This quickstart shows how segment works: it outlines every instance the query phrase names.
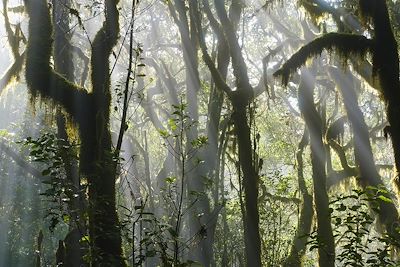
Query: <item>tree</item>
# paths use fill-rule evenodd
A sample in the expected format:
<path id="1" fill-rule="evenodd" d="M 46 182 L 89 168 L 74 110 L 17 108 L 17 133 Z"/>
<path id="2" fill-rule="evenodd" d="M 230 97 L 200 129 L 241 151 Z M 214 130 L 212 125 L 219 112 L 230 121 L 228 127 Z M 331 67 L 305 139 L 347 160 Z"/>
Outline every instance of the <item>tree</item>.
<path id="1" fill-rule="evenodd" d="M 230 19 L 228 16 L 225 7 L 225 1 L 214 1 L 215 7 L 220 23 L 215 26 L 216 33 L 220 42 L 227 42 L 234 72 L 236 83 L 236 90 L 234 91 L 227 85 L 222 75 L 218 70 L 208 52 L 202 29 L 201 19 L 198 13 L 196 13 L 196 24 L 199 37 L 199 44 L 202 51 L 204 61 L 209 69 L 217 87 L 226 94 L 233 107 L 232 120 L 235 126 L 235 132 L 238 143 L 240 169 L 243 174 L 243 179 L 245 206 L 245 214 L 243 220 L 245 232 L 245 248 L 247 265 L 252 266 L 261 266 L 261 245 L 259 229 L 258 198 L 258 177 L 255 165 L 254 155 L 252 149 L 251 133 L 249 125 L 247 108 L 253 98 L 253 88 L 249 81 L 247 69 L 236 34 L 236 28 L 234 22 L 234 18 L 240 18 L 242 5 L 239 1 L 232 2 L 232 9 L 236 11 Z M 216 24 L 216 20 L 212 18 L 208 12 L 210 21 Z M 207 8 L 208 4 L 203 1 L 203 5 Z"/>
<path id="2" fill-rule="evenodd" d="M 313 89 L 315 85 L 314 78 L 309 70 L 303 70 L 298 94 L 299 96 L 299 108 L 303 116 L 310 133 L 311 159 L 312 165 L 312 172 L 315 204 L 317 220 L 317 230 L 318 252 L 319 257 L 318 260 L 320 266 L 335 266 L 335 247 L 331 224 L 331 217 L 329 207 L 329 200 L 326 187 L 326 172 L 325 168 L 326 164 L 326 157 L 325 148 L 323 144 L 323 129 L 322 120 L 320 115 L 315 107 L 313 95 Z"/>
<path id="3" fill-rule="evenodd" d="M 371 32 L 372 38 L 370 39 L 362 35 L 343 33 L 328 33 L 304 46 L 289 59 L 275 74 L 275 76 L 281 76 L 283 83 L 287 84 L 290 74 L 292 73 L 305 63 L 306 60 L 317 55 L 320 55 L 323 50 L 334 51 L 343 58 L 346 59 L 353 55 L 361 57 L 367 53 L 372 55 L 373 74 L 378 78 L 383 98 L 386 104 L 386 108 L 387 118 L 390 125 L 390 132 L 395 158 L 397 173 L 400 168 L 400 150 L 398 149 L 400 145 L 400 124 L 397 117 L 400 111 L 398 102 L 400 98 L 399 63 L 399 59 L 396 40 L 393 33 L 387 6 L 384 0 L 375 1 L 371 0 L 359 0 L 359 8 L 363 21 L 372 28 Z M 398 189 L 400 186 L 398 172 L 393 179 Z M 326 5 L 325 1 L 318 1 L 317 5 Z"/>
<path id="4" fill-rule="evenodd" d="M 291 248 L 290 253 L 284 261 L 283 266 L 291 267 L 297 266 L 301 266 L 303 257 L 306 252 L 307 240 L 307 236 L 311 233 L 312 220 L 314 215 L 313 202 L 313 197 L 308 191 L 304 177 L 304 169 L 303 154 L 305 149 L 309 142 L 309 134 L 306 127 L 303 136 L 299 144 L 298 150 L 296 154 L 296 159 L 297 165 L 299 190 L 300 190 L 303 200 L 301 208 L 297 231 L 292 244 Z"/>
<path id="5" fill-rule="evenodd" d="M 29 27 L 29 35 L 27 47 L 26 70 L 25 74 L 30 93 L 35 97 L 39 97 L 63 108 L 77 125 L 81 142 L 79 166 L 81 174 L 88 180 L 89 213 L 89 230 L 91 253 L 91 262 L 93 266 L 111 265 L 118 266 L 126 266 L 123 258 L 121 244 L 121 236 L 115 204 L 115 194 L 116 162 L 113 155 L 109 125 L 111 96 L 110 89 L 110 79 L 108 59 L 113 47 L 117 41 L 119 32 L 117 0 L 105 0 L 105 21 L 92 42 L 91 65 L 92 70 L 91 75 L 92 88 L 90 92 L 74 84 L 52 69 L 50 62 L 52 51 L 52 27 L 49 9 L 46 1 L 42 0 L 25 1 L 26 11 L 30 18 Z"/>
<path id="6" fill-rule="evenodd" d="M 372 58 L 373 72 L 379 80 L 382 95 L 385 101 L 386 105 L 387 118 L 390 124 L 390 134 L 392 141 L 396 165 L 396 170 L 399 163 L 399 139 L 400 127 L 396 117 L 398 106 L 397 102 L 400 97 L 400 90 L 397 43 L 394 37 L 390 23 L 389 15 L 385 1 L 363 1 L 359 1 L 360 11 L 362 12 L 364 21 L 371 20 L 373 27 L 373 38 L 370 39 L 362 35 L 351 34 L 347 33 L 328 33 L 314 40 L 300 48 L 274 75 L 281 76 L 284 84 L 288 84 L 288 79 L 291 74 L 304 64 L 306 60 L 313 57 L 321 54 L 323 50 L 334 51 L 341 57 L 347 60 L 351 56 L 361 56 L 371 52 Z M 397 240 L 398 233 L 392 223 L 386 224 L 388 233 Z M 356 131 L 356 138 L 362 138 L 364 132 Z M 398 189 L 398 174 L 396 174 L 394 181 Z M 362 178 L 368 180 L 369 176 L 361 175 Z M 356 143 L 356 154 L 360 155 L 357 151 L 359 147 Z M 363 144 L 369 144 L 366 141 L 364 136 Z M 355 157 L 359 159 L 365 158 L 360 156 Z M 374 184 L 379 182 L 373 181 Z M 370 184 L 370 181 L 365 182 Z"/>

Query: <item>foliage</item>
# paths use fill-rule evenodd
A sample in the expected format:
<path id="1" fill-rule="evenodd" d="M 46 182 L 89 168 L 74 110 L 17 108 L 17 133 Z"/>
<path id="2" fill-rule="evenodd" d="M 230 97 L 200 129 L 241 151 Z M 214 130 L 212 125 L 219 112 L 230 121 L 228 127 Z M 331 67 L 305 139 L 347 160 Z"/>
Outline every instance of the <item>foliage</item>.
<path id="1" fill-rule="evenodd" d="M 79 197 L 74 186 L 71 181 L 67 180 L 64 167 L 63 155 L 66 155 L 72 159 L 76 156 L 76 146 L 72 145 L 59 138 L 54 134 L 50 133 L 46 133 L 36 139 L 28 137 L 23 141 L 21 143 L 31 149 L 29 154 L 33 161 L 40 163 L 44 168 L 41 173 L 46 179 L 41 183 L 47 185 L 47 189 L 42 193 L 40 193 L 50 204 L 46 215 L 44 216 L 50 218 L 50 230 L 54 230 L 54 229 L 60 221 L 67 223 L 70 219 L 70 211 L 68 209 L 68 204 L 75 198 Z"/>
<path id="2" fill-rule="evenodd" d="M 296 206 L 298 203 L 296 198 L 291 198 L 290 193 L 292 189 L 290 185 L 291 177 L 285 177 L 280 171 L 275 171 L 267 175 L 261 187 L 260 208 L 259 206 L 261 223 L 262 243 L 264 247 L 263 256 L 265 266 L 274 266 L 277 262 L 282 262 L 289 253 L 291 242 L 291 238 L 294 234 L 294 226 L 293 224 L 296 220 L 296 215 L 292 213 L 288 213 L 287 210 L 296 210 Z"/>
<path id="3" fill-rule="evenodd" d="M 381 188 L 370 187 L 366 190 L 353 190 L 351 194 L 347 195 L 339 195 L 330 203 L 332 215 L 332 222 L 336 244 L 337 257 L 336 258 L 337 264 L 344 266 L 352 266 L 356 267 L 371 266 L 377 267 L 380 266 L 397 266 L 392 257 L 393 252 L 392 249 L 395 242 L 386 234 L 381 235 L 373 229 L 380 226 L 374 224 L 375 223 L 371 209 L 376 209 L 379 201 L 392 201 L 384 196 L 387 192 Z M 318 242 L 315 231 L 310 235 L 309 250 L 312 251 L 323 245 Z"/>
<path id="4" fill-rule="evenodd" d="M 197 151 L 207 144 L 207 138 L 200 135 L 198 138 L 188 141 L 186 134 L 197 122 L 193 121 L 187 113 L 187 105 L 181 101 L 180 105 L 173 105 L 170 117 L 167 121 L 166 130 L 160 130 L 158 131 L 170 153 L 176 160 L 178 171 L 170 176 L 163 178 L 163 186 L 157 197 L 157 202 L 165 205 L 162 207 L 157 207 L 154 212 L 150 206 L 148 199 L 133 199 L 130 206 L 121 206 L 122 210 L 122 216 L 121 225 L 126 241 L 132 245 L 130 247 L 132 263 L 135 267 L 145 262 L 155 262 L 158 260 L 165 266 L 197 266 L 194 261 L 182 258 L 185 254 L 192 242 L 196 241 L 197 237 L 187 240 L 181 231 L 188 217 L 186 215 L 193 206 L 201 192 L 190 192 L 190 201 L 184 199 L 185 192 L 187 188 L 188 179 L 190 179 L 190 173 L 194 169 L 187 169 L 188 162 L 196 156 Z M 201 160 L 197 160 L 197 164 L 201 164 Z"/>
<path id="5" fill-rule="evenodd" d="M 210 260 L 215 266 L 245 266 L 245 245 L 243 187 L 235 128 L 232 124 L 232 103 L 226 102 L 205 64 L 199 57 L 199 37 L 194 20 L 197 13 L 207 50 L 213 63 L 232 92 L 239 91 L 235 58 L 244 57 L 242 67 L 247 70 L 255 104 L 249 107 L 254 163 L 257 168 L 259 195 L 258 202 L 263 266 L 276 266 L 284 262 L 292 245 L 296 243 L 296 228 L 300 223 L 302 195 L 297 184 L 296 144 L 303 133 L 304 123 L 298 107 L 298 78 L 295 71 L 313 56 L 321 56 L 316 82 L 314 100 L 323 120 L 323 132 L 337 118 L 344 115 L 342 101 L 323 64 L 336 62 L 335 54 L 351 61 L 354 67 L 347 70 L 356 73 L 358 58 L 374 53 L 374 24 L 358 24 L 358 0 L 344 1 L 311 0 L 289 1 L 226 1 L 225 8 L 236 32 L 228 35 L 217 8 L 218 1 L 118 1 L 121 34 L 117 44 L 106 57 L 113 65 L 109 75 L 99 75 L 98 89 L 110 82 L 113 89 L 106 93 L 107 102 L 100 100 L 102 90 L 93 90 L 93 82 L 88 80 L 88 69 L 103 68 L 106 64 L 90 63 L 90 56 L 102 56 L 101 46 L 94 43 L 95 25 L 101 25 L 110 8 L 102 1 L 70 1 L 64 8 L 70 18 L 69 29 L 63 29 L 70 39 L 76 77 L 71 82 L 81 81 L 79 88 L 52 71 L 54 58 L 51 31 L 40 29 L 40 35 L 32 34 L 38 41 L 27 60 L 38 60 L 37 64 L 28 68 L 35 86 L 33 96 L 38 95 L 50 83 L 55 82 L 57 90 L 45 92 L 40 105 L 48 105 L 50 112 L 56 110 L 65 99 L 70 100 L 64 107 L 64 112 L 73 114 L 68 119 L 80 130 L 95 129 L 93 122 L 100 123 L 107 117 L 89 112 L 91 105 L 105 103 L 104 110 L 112 109 L 104 128 L 111 128 L 111 136 L 106 145 L 121 144 L 111 148 L 104 157 L 113 157 L 117 172 L 116 183 L 120 223 L 114 225 L 123 232 L 125 257 L 133 266 L 193 266 L 194 252 L 209 241 L 213 250 Z M 39 122 L 25 118 L 27 129 L 20 135 L 16 122 L 26 108 L 20 104 L 26 95 L 15 95 L 12 90 L 0 102 L 0 137 L 10 137 L 10 131 L 22 136 L 34 136 L 21 142 L 30 150 L 28 159 L 21 153 L 27 164 L 39 169 L 44 181 L 33 180 L 30 174 L 8 159 L 6 151 L 1 151 L 0 178 L 0 230 L 7 235 L 0 235 L 0 266 L 32 266 L 30 261 L 36 254 L 36 239 L 40 229 L 44 229 L 42 265 L 53 266 L 58 239 L 64 240 L 67 226 L 74 218 L 68 205 L 78 197 L 86 198 L 87 180 L 83 177 L 80 197 L 67 177 L 62 157 L 66 155 L 76 160 L 78 145 L 68 145 L 54 134 L 48 133 L 37 137 L 37 129 L 49 123 L 48 119 Z M 355 190 L 349 195 L 341 195 L 331 200 L 332 220 L 337 244 L 336 263 L 341 266 L 395 266 L 396 257 L 391 258 L 393 241 L 384 233 L 376 215 L 383 203 L 390 202 L 388 190 L 371 188 L 366 191 Z M 361 109 L 369 126 L 375 161 L 385 184 L 393 175 L 393 159 L 382 131 L 387 124 L 382 101 L 356 76 L 355 81 Z M 328 185 L 340 192 L 349 180 L 336 152 L 328 148 L 331 168 L 328 172 Z M 18 8 L 8 1 L 12 29 L 19 40 L 19 52 L 25 51 L 27 22 Z M 345 128 L 345 137 L 340 145 L 349 166 L 356 172 L 352 131 L 355 126 L 350 123 Z M 315 230 L 310 236 L 309 251 L 303 260 L 304 266 L 315 266 L 318 243 Z M 299 50 L 277 73 L 289 87 L 282 88 L 274 83 L 272 75 L 301 44 L 316 36 L 321 36 Z M 310 154 L 309 148 L 303 148 L 305 188 L 312 188 Z M 386 1 L 392 11 L 392 22 L 398 26 L 398 2 Z M 239 49 L 232 52 L 224 39 L 224 34 L 237 39 Z M 197 210 L 198 204 L 206 199 L 210 207 L 210 215 Z M 131 29 L 138 48 L 132 50 L 126 43 Z M 203 190 L 193 191 L 188 188 L 201 179 Z M 134 68 L 127 67 L 129 51 L 134 53 Z M 123 141 L 114 142 L 119 129 L 126 135 Z M 367 71 L 371 60 L 367 56 L 361 69 Z M 90 146 L 86 151 L 89 159 L 97 151 Z M 42 46 L 46 47 L 46 56 L 34 52 Z M 43 1 L 43 14 L 53 7 Z M 17 79 L 21 91 L 26 92 L 26 84 Z M 81 120 L 78 112 L 89 115 L 87 120 Z M 353 31 L 347 27 L 349 22 L 359 28 Z M 187 106 L 183 96 L 197 105 Z M 199 80 L 200 85 L 196 92 L 190 91 Z M 131 73 L 130 82 L 119 80 Z M 86 234 L 80 242 L 93 241 Z M 299 5 L 306 9 L 307 15 L 298 10 Z M 109 132 L 101 132 L 97 137 L 108 136 Z M 215 165 L 208 170 L 207 159 Z M 119 123 L 125 110 L 127 119 Z M 311 24 L 321 22 L 319 30 Z M 36 76 L 38 68 L 46 72 Z M 200 222 L 199 230 L 191 226 Z M 45 216 L 49 219 L 45 224 L 41 219 Z M 136 10 L 132 10 L 132 3 L 137 3 Z M 344 60 L 338 68 L 347 66 Z M 51 237 L 46 228 L 53 230 Z M 104 27 L 117 25 L 104 23 Z M 85 210 L 82 219 L 87 220 Z M 324 33 L 333 30 L 339 33 Z"/>

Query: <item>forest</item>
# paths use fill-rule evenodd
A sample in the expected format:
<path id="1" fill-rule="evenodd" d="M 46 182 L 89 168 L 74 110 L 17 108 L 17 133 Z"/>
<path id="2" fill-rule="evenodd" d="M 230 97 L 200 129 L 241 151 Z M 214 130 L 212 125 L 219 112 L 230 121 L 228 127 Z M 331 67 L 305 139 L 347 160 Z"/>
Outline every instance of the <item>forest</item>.
<path id="1" fill-rule="evenodd" d="M 393 0 L 35 0 L 1 0 L 0 12 L 0 267 L 90 266 L 94 267 L 121 266 L 159 267 L 186 266 L 225 267 L 400 266 L 400 79 L 399 75 L 400 1 Z"/>

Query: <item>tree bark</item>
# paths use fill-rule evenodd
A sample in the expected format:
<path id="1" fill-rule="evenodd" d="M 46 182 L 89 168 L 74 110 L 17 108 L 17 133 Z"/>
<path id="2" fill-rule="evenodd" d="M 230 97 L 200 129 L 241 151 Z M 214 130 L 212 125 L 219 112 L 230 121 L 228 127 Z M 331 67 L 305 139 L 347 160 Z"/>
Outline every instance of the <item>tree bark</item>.
<path id="1" fill-rule="evenodd" d="M 387 7 L 385 0 L 379 0 L 375 1 L 369 0 L 361 0 L 359 4 L 363 3 L 370 7 L 365 7 L 364 13 L 372 18 L 374 29 L 374 39 L 375 44 L 373 56 L 373 71 L 377 74 L 382 90 L 383 97 L 386 103 L 386 108 L 387 118 L 390 124 L 390 135 L 394 152 L 396 171 L 394 179 L 398 195 L 400 192 L 400 179 L 399 175 L 400 167 L 400 122 L 399 118 L 400 114 L 400 92 L 399 69 L 399 59 L 397 43 L 393 34 Z"/>
<path id="2" fill-rule="evenodd" d="M 322 120 L 315 107 L 313 96 L 313 91 L 315 84 L 314 78 L 309 70 L 302 70 L 301 77 L 301 81 L 299 87 L 298 97 L 299 101 L 299 108 L 304 118 L 304 120 L 310 133 L 311 158 L 312 168 L 312 172 L 314 191 L 314 196 L 316 211 L 318 228 L 317 229 L 318 249 L 319 259 L 318 257 L 319 266 L 334 267 L 335 265 L 335 247 L 331 224 L 331 216 L 329 208 L 329 200 L 326 187 L 326 169 L 325 171 L 326 157 L 325 148 L 323 143 L 322 126 Z"/>
<path id="3" fill-rule="evenodd" d="M 50 67 L 50 58 L 52 51 L 52 25 L 47 3 L 45 0 L 25 1 L 27 12 L 30 18 L 29 28 L 29 37 L 27 49 L 26 71 L 25 75 L 30 93 L 35 97 L 39 96 L 44 99 L 62 107 L 78 125 L 81 142 L 80 157 L 80 172 L 87 177 L 89 186 L 89 230 L 91 250 L 91 266 L 126 266 L 122 253 L 122 247 L 121 234 L 115 204 L 115 186 L 116 168 L 111 147 L 111 138 L 109 126 L 110 106 L 111 101 L 108 58 L 117 40 L 119 31 L 117 4 L 119 0 L 105 0 L 105 20 L 102 27 L 97 34 L 92 44 L 92 56 L 91 60 L 92 74 L 92 93 L 88 93 L 63 77 Z"/>
<path id="4" fill-rule="evenodd" d="M 300 216 L 297 229 L 291 248 L 289 256 L 287 257 L 282 265 L 285 267 L 298 267 L 302 266 L 302 259 L 306 252 L 306 249 L 308 237 L 311 231 L 312 221 L 314 213 L 313 206 L 313 199 L 312 195 L 308 192 L 304 177 L 303 169 L 304 165 L 303 160 L 303 153 L 309 141 L 308 132 L 306 128 L 299 144 L 298 149 L 296 155 L 297 163 L 297 167 L 299 190 L 301 193 L 303 199 L 300 212 Z"/>
<path id="5" fill-rule="evenodd" d="M 203 58 L 211 73 L 217 87 L 221 90 L 226 93 L 233 106 L 233 112 L 232 117 L 235 127 L 235 132 L 239 148 L 239 158 L 240 168 L 243 173 L 244 201 L 245 206 L 244 223 L 245 249 L 247 265 L 256 267 L 261 266 L 261 239 L 259 231 L 258 196 L 258 176 L 254 164 L 250 129 L 247 117 L 247 107 L 253 97 L 253 89 L 250 84 L 246 65 L 237 39 L 235 25 L 235 18 L 240 17 L 242 7 L 239 1 L 233 1 L 232 4 L 235 13 L 229 18 L 225 9 L 224 1 L 213 1 L 219 18 L 221 22 L 221 28 L 216 32 L 222 40 L 226 40 L 229 48 L 229 54 L 232 61 L 233 72 L 236 80 L 236 91 L 234 91 L 228 86 L 208 53 L 201 26 L 201 20 L 199 16 L 196 17 L 196 24 L 199 37 L 199 44 L 203 54 Z"/>
<path id="6" fill-rule="evenodd" d="M 342 73 L 337 69 L 331 67 L 329 71 L 330 75 L 337 85 L 342 97 L 348 118 L 353 130 L 354 150 L 355 161 L 357 165 L 359 173 L 357 179 L 360 185 L 365 189 L 369 186 L 378 188 L 385 187 L 383 182 L 376 168 L 375 162 L 373 157 L 371 144 L 369 138 L 369 131 L 361 110 L 358 105 L 357 96 L 353 87 L 353 76 L 349 73 Z M 386 202 L 378 199 L 379 209 L 378 217 L 380 223 L 385 226 L 386 230 L 390 237 L 400 242 L 400 237 L 397 228 L 399 224 L 398 212 L 393 202 Z M 386 192 L 385 197 L 391 199 L 390 195 Z"/>
<path id="7" fill-rule="evenodd" d="M 258 193 L 258 176 L 256 172 L 253 160 L 253 154 L 250 129 L 247 118 L 247 107 L 246 103 L 240 103 L 239 101 L 233 105 L 234 110 L 232 117 L 235 127 L 235 132 L 237 137 L 239 153 L 239 159 L 241 170 L 243 173 L 243 184 L 245 196 L 245 230 L 244 228 L 245 236 L 245 242 L 247 266 L 261 266 L 261 240 L 259 230 Z"/>

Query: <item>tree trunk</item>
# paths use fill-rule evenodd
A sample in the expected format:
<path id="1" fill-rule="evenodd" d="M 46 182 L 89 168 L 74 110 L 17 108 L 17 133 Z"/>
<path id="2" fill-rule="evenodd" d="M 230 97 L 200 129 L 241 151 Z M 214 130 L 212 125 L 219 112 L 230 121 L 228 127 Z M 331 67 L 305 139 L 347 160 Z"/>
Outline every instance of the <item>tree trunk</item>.
<path id="1" fill-rule="evenodd" d="M 299 87 L 298 97 L 299 101 L 299 108 L 304 118 L 304 120 L 310 133 L 311 157 L 314 192 L 314 196 L 318 227 L 317 232 L 319 259 L 319 266 L 324 267 L 334 267 L 335 261 L 335 247 L 331 224 L 331 216 L 329 208 L 329 200 L 326 188 L 326 170 L 325 172 L 326 157 L 325 148 L 323 143 L 322 126 L 322 120 L 315 107 L 313 96 L 313 91 L 315 84 L 313 75 L 307 70 L 302 70 L 301 77 L 301 81 Z"/>
<path id="2" fill-rule="evenodd" d="M 34 97 L 38 96 L 64 108 L 78 125 L 81 140 L 80 161 L 80 172 L 88 179 L 89 193 L 89 229 L 91 249 L 91 266 L 126 266 L 122 253 L 121 233 L 115 205 L 115 164 L 111 147 L 111 140 L 109 124 L 111 93 L 110 95 L 109 65 L 108 58 L 117 40 L 119 32 L 117 0 L 105 0 L 105 20 L 102 27 L 98 32 L 92 44 L 92 77 L 93 93 L 88 93 L 63 77 L 52 69 L 50 65 L 50 58 L 52 51 L 52 24 L 46 0 L 25 1 L 27 12 L 30 18 L 29 29 L 29 37 L 27 49 L 26 71 L 25 75 L 29 90 Z"/>
<path id="3" fill-rule="evenodd" d="M 84 230 L 85 223 L 83 220 L 83 207 L 81 199 L 80 180 L 77 163 L 67 152 L 61 155 L 64 165 L 67 182 L 71 188 L 69 207 L 71 217 L 68 234 L 64 241 L 65 245 L 65 253 L 63 264 L 66 266 L 81 266 L 83 262 L 82 258 L 84 254 L 82 250 L 80 241 Z M 53 0 L 53 9 L 52 16 L 54 28 L 54 66 L 55 70 L 69 80 L 74 81 L 74 70 L 72 53 L 70 41 L 71 37 L 67 32 L 69 28 L 69 10 L 65 8 L 71 5 L 69 0 Z M 61 148 L 66 145 L 70 145 L 68 135 L 66 129 L 66 121 L 62 113 L 60 108 L 57 108 L 56 120 L 57 128 L 57 136 L 63 140 L 59 145 Z"/>
<path id="4" fill-rule="evenodd" d="M 384 184 L 375 166 L 375 162 L 373 157 L 371 144 L 370 144 L 368 127 L 365 121 L 361 110 L 358 105 L 357 96 L 353 87 L 355 85 L 352 81 L 353 78 L 351 74 L 342 73 L 338 70 L 334 68 L 330 68 L 330 75 L 336 83 L 339 90 L 341 92 L 348 119 L 352 126 L 354 139 L 354 149 L 355 161 L 359 170 L 358 182 L 365 190 L 367 186 L 372 186 L 377 188 L 384 187 Z M 397 229 L 395 228 L 399 225 L 398 212 L 393 202 L 391 203 L 379 200 L 379 211 L 378 216 L 380 224 L 384 225 L 390 237 L 400 242 L 400 237 Z M 385 194 L 385 197 L 391 199 L 390 194 Z"/>
<path id="5" fill-rule="evenodd" d="M 400 166 L 400 122 L 399 118 L 400 114 L 400 92 L 399 69 L 399 60 L 397 43 L 393 34 L 387 7 L 385 0 L 379 0 L 375 1 L 369 0 L 359 1 L 364 2 L 370 7 L 365 10 L 367 14 L 372 17 L 374 28 L 374 38 L 375 44 L 373 56 L 373 68 L 379 78 L 382 90 L 382 92 L 386 105 L 387 118 L 390 124 L 390 136 L 391 136 L 395 159 L 396 173 L 394 179 L 394 181 L 399 195 L 400 192 L 400 180 L 399 176 Z"/>
<path id="6" fill-rule="evenodd" d="M 292 244 L 289 256 L 287 257 L 282 265 L 285 267 L 302 267 L 302 259 L 306 252 L 306 249 L 308 237 L 311 231 L 312 221 L 314 213 L 313 206 L 313 199 L 312 195 L 308 192 L 303 173 L 303 169 L 304 165 L 303 160 L 303 154 L 304 150 L 308 143 L 308 131 L 305 129 L 304 133 L 299 145 L 298 150 L 296 154 L 298 178 L 299 190 L 301 193 L 303 200 L 300 212 L 300 216 L 296 233 Z"/>
<path id="7" fill-rule="evenodd" d="M 250 129 L 248 124 L 247 115 L 246 104 L 239 102 L 233 105 L 234 110 L 232 117 L 235 127 L 235 132 L 237 137 L 239 153 L 239 160 L 243 174 L 243 184 L 245 196 L 245 227 L 244 231 L 245 235 L 245 241 L 247 266 L 261 266 L 261 245 L 259 230 L 258 194 L 258 179 L 253 160 L 253 155 Z"/>

